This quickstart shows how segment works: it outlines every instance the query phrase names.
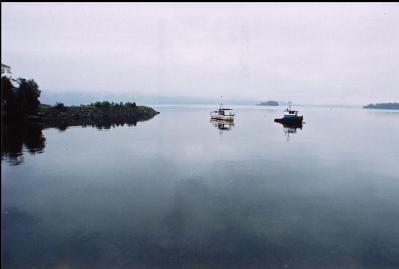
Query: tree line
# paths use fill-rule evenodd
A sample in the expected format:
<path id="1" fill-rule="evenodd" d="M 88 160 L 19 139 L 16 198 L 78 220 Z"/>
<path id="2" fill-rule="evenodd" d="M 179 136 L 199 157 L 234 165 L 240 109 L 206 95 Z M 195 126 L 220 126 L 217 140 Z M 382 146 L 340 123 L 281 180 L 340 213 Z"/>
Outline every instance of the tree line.
<path id="1" fill-rule="evenodd" d="M 41 92 L 37 83 L 32 79 L 18 78 L 16 79 L 12 78 L 11 67 L 2 63 L 1 66 L 1 106 L 2 118 L 6 119 L 6 123 L 21 120 L 30 115 L 36 115 L 39 110 L 40 103 L 39 99 Z M 91 103 L 88 106 L 100 108 L 115 108 L 119 107 L 123 108 L 132 107 L 136 107 L 136 102 L 122 102 L 98 101 L 97 102 Z M 59 110 L 67 110 L 63 103 L 58 103 L 53 107 Z M 42 105 L 42 107 L 52 107 L 47 105 Z M 80 105 L 83 106 L 87 105 Z"/>

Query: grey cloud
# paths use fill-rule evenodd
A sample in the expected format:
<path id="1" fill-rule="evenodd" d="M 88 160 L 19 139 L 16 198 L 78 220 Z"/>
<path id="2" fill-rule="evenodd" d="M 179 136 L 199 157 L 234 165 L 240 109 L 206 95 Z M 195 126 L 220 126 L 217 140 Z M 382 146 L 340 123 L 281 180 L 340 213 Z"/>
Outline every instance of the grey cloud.
<path id="1" fill-rule="evenodd" d="M 399 66 L 399 5 L 395 3 L 331 3 L 327 4 L 307 3 L 298 4 L 254 3 L 194 3 L 145 4 L 141 3 L 112 4 L 108 3 L 54 4 L 2 3 L 2 61 L 13 68 L 14 75 L 37 79 L 43 90 L 51 93 L 74 91 L 97 93 L 116 93 L 134 95 L 149 95 L 214 97 L 222 95 L 231 98 L 294 100 L 303 103 L 328 103 L 361 104 L 371 102 L 399 100 L 399 80 L 397 73 Z"/>

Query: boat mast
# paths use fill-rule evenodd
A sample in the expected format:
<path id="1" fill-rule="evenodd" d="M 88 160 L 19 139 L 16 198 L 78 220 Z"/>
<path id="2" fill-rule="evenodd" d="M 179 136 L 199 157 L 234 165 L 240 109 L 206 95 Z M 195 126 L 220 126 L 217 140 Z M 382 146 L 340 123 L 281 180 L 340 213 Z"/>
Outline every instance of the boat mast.
<path id="1" fill-rule="evenodd" d="M 221 98 L 220 108 L 221 110 L 223 106 L 222 101 L 222 95 Z"/>

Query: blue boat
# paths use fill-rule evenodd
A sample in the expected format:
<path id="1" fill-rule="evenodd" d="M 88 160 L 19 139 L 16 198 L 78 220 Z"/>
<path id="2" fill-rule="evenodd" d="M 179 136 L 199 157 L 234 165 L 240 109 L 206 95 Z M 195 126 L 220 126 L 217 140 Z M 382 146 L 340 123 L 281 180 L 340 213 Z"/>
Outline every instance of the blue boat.
<path id="1" fill-rule="evenodd" d="M 283 117 L 284 118 L 277 118 L 273 120 L 276 122 L 278 122 L 283 124 L 292 125 L 302 125 L 303 119 L 303 115 L 299 116 L 298 115 L 298 111 L 294 110 L 291 109 L 291 101 L 289 104 L 289 107 L 284 111 L 285 113 Z"/>

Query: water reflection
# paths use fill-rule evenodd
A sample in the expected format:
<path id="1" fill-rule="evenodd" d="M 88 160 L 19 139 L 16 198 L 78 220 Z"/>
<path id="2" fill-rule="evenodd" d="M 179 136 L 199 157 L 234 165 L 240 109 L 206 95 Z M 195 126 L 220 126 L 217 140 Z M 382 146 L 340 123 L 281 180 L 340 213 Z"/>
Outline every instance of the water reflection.
<path id="1" fill-rule="evenodd" d="M 219 129 L 219 133 L 221 134 L 225 131 L 231 131 L 234 127 L 234 122 L 229 121 L 217 120 L 210 120 L 210 121 L 213 125 L 215 127 L 218 129 Z"/>
<path id="2" fill-rule="evenodd" d="M 198 178 L 186 178 L 174 184 L 166 198 L 161 195 L 149 200 L 136 199 L 129 195 L 124 198 L 125 191 L 112 195 L 113 204 L 99 202 L 93 204 L 92 199 L 97 196 L 96 190 L 89 191 L 79 199 L 91 201 L 87 205 L 83 202 L 76 212 L 68 210 L 47 215 L 36 215 L 23 208 L 7 206 L 4 211 L 5 220 L 2 228 L 7 231 L 4 239 L 7 246 L 4 257 L 6 268 L 207 268 L 288 268 L 381 268 L 394 268 L 398 263 L 398 249 L 395 244 L 397 232 L 390 230 L 398 221 L 394 219 L 385 219 L 383 223 L 378 220 L 370 220 L 368 214 L 375 214 L 375 207 L 355 212 L 344 203 L 340 206 L 331 204 L 334 198 L 327 195 L 322 199 L 309 199 L 306 189 L 310 187 L 297 185 L 290 189 L 283 187 L 269 190 L 261 179 L 251 178 L 252 185 L 243 180 L 245 173 L 236 171 L 228 176 L 233 180 L 217 187 Z M 146 196 L 160 188 L 150 184 L 139 190 Z M 285 179 L 293 171 L 284 171 L 276 181 Z M 57 221 L 68 219 L 71 226 L 66 225 L 56 226 Z M 109 221 L 100 212 L 113 212 Z M 87 211 L 83 222 L 78 222 Z M 50 202 L 47 207 L 54 210 Z M 354 234 L 357 227 L 363 227 Z M 48 224 L 53 229 L 45 229 Z M 92 212 L 93 208 L 102 210 Z M 68 200 L 68 205 L 75 204 Z M 107 193 L 116 189 L 110 188 Z M 373 234 L 378 230 L 378 236 Z"/>
<path id="3" fill-rule="evenodd" d="M 43 134 L 42 130 L 48 128 L 55 128 L 61 132 L 65 132 L 71 126 L 60 124 L 52 126 L 47 126 L 45 127 L 35 124 L 18 123 L 18 124 L 5 125 L 2 129 L 1 136 L 1 158 L 14 166 L 22 164 L 24 160 L 24 152 L 27 152 L 31 154 L 41 153 L 44 151 L 46 140 Z M 103 121 L 88 125 L 79 125 L 83 128 L 90 127 L 96 128 L 98 130 L 107 130 L 121 126 L 122 127 L 126 125 L 129 127 L 136 126 L 139 121 L 135 119 L 129 119 L 131 120 L 118 122 L 112 121 Z"/>
<path id="4" fill-rule="evenodd" d="M 301 131 L 303 126 L 302 122 L 300 123 L 289 123 L 291 124 L 283 123 L 278 123 L 283 125 L 283 129 L 285 136 L 286 134 L 287 142 L 289 142 L 290 135 L 295 134 L 297 133 L 297 129 L 301 129 Z"/>
<path id="5" fill-rule="evenodd" d="M 99 130 L 108 130 L 112 128 L 119 127 L 123 127 L 125 124 L 130 127 L 138 125 L 137 124 L 138 120 L 134 119 L 131 119 L 127 121 L 102 121 L 95 124 L 89 125 L 84 125 L 81 127 L 94 127 L 98 129 Z"/>
<path id="6" fill-rule="evenodd" d="M 4 126 L 2 132 L 2 136 L 1 157 L 12 165 L 20 165 L 23 161 L 23 152 L 26 151 L 32 154 L 41 153 L 44 149 L 46 140 L 42 133 L 42 128 L 38 126 L 34 125 L 29 125 L 23 124 L 16 126 Z"/>
<path id="7" fill-rule="evenodd" d="M 2 267 L 7 268 L 109 268 L 113 269 L 142 268 L 271 268 L 275 269 L 340 268 L 387 269 L 399 268 L 399 199 L 398 169 L 396 163 L 397 150 L 393 147 L 399 128 L 391 124 L 393 118 L 370 118 L 343 110 L 334 116 L 342 127 L 326 122 L 324 115 L 316 110 L 312 116 L 312 124 L 306 127 L 306 138 L 299 130 L 302 126 L 274 126 L 271 112 L 264 124 L 258 124 L 264 117 L 263 111 L 242 111 L 238 128 L 219 139 L 214 139 L 217 133 L 232 130 L 232 123 L 197 121 L 203 118 L 202 110 L 194 108 L 183 113 L 180 108 L 163 114 L 155 123 L 131 132 L 125 128 L 116 128 L 107 133 L 79 128 L 69 129 L 64 133 L 42 131 L 47 139 L 46 151 L 37 158 L 26 158 L 26 163 L 17 167 L 2 166 L 3 185 L 2 230 Z M 294 136 L 295 145 L 286 144 L 282 132 Z M 347 143 L 331 138 L 341 135 L 344 129 Z M 393 129 L 378 136 L 390 124 Z M 113 126 L 99 125 L 103 130 Z"/>

